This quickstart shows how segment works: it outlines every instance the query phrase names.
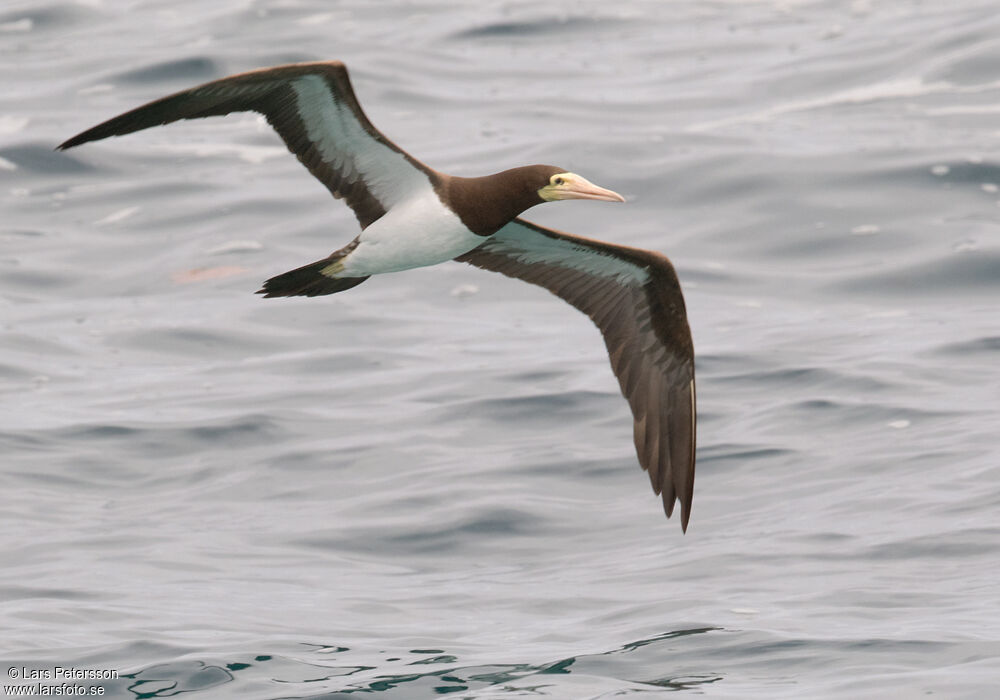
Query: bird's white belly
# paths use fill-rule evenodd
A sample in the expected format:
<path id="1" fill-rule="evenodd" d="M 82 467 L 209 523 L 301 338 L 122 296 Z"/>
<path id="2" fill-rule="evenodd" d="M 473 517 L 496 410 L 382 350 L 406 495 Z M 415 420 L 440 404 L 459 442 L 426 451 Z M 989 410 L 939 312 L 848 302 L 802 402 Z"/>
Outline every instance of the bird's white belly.
<path id="1" fill-rule="evenodd" d="M 361 233 L 358 246 L 342 259 L 343 269 L 337 273 L 337 277 L 356 277 L 398 271 L 441 263 L 452 259 L 482 244 L 486 239 L 471 232 L 452 211 L 444 205 L 433 190 L 429 187 L 425 192 L 395 206 Z"/>

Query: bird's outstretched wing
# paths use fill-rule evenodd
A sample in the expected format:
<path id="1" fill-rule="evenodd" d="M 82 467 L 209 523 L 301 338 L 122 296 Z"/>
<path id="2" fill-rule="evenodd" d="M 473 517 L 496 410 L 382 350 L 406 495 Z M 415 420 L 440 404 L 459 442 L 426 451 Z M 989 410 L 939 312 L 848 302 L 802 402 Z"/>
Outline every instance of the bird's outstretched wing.
<path id="1" fill-rule="evenodd" d="M 605 340 L 614 373 L 634 415 L 634 440 L 641 466 L 648 471 L 655 494 L 661 494 L 667 517 L 672 514 L 676 498 L 681 504 L 681 525 L 686 531 L 692 502 L 695 465 L 696 415 L 693 346 L 679 282 L 670 261 L 660 253 L 614 245 L 566 234 L 516 219 L 477 248 L 455 259 L 544 287 L 589 316 L 599 328 Z"/>
<path id="2" fill-rule="evenodd" d="M 252 110 L 263 115 L 301 162 L 338 198 L 343 198 L 355 213 L 362 227 L 366 227 L 418 188 L 426 188 L 435 176 L 434 172 L 410 156 L 380 133 L 365 116 L 352 89 L 346 68 L 341 62 L 317 62 L 288 65 L 252 71 L 213 81 L 154 101 L 108 120 L 69 139 L 57 148 L 66 149 L 86 142 L 124 134 L 184 119 L 193 119 Z"/>

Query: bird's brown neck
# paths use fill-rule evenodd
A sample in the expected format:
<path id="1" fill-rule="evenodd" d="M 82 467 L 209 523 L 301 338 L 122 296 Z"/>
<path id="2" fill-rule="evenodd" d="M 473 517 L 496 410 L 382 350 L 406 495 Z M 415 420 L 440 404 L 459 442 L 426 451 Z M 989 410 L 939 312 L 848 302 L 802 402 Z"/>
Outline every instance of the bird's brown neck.
<path id="1" fill-rule="evenodd" d="M 527 209 L 542 202 L 528 174 L 531 166 L 523 168 L 516 168 L 486 176 L 471 178 L 443 176 L 438 191 L 442 201 L 457 214 L 465 226 L 477 235 L 486 236 L 492 235 Z"/>

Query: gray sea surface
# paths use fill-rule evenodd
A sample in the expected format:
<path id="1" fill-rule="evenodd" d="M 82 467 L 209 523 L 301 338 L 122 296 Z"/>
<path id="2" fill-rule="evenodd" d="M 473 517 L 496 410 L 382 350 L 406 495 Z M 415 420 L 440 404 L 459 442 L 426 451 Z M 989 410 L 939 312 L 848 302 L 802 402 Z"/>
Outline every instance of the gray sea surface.
<path id="1" fill-rule="evenodd" d="M 815 0 L 626 2 L 323 2 L 319 0 L 3 0 L 0 9 L 0 670 L 6 694 L 58 688 L 57 667 L 116 678 L 72 679 L 72 688 L 110 698 L 588 698 L 704 696 L 714 698 L 992 698 L 1000 683 L 1000 15 L 995 1 Z M 380 277 L 334 297 L 265 300 L 253 294 L 263 280 L 323 256 L 356 236 L 355 218 L 297 163 L 264 121 L 251 113 L 176 124 L 57 153 L 54 146 L 77 132 L 148 100 L 231 73 L 291 61 L 343 59 L 371 121 L 414 156 L 447 173 L 475 176 L 526 163 L 555 163 L 626 195 L 627 205 L 574 201 L 531 209 L 527 219 L 578 234 L 664 251 L 678 267 L 698 355 L 698 474 L 690 530 L 665 517 L 632 450 L 632 423 L 597 331 L 585 317 L 543 290 L 456 263 Z"/>

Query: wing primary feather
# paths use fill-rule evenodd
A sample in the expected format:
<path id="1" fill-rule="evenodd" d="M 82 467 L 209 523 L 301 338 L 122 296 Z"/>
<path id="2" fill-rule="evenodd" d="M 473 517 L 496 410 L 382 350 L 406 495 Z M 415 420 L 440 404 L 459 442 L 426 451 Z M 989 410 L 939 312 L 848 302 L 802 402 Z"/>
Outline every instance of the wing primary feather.
<path id="1" fill-rule="evenodd" d="M 657 396 L 659 388 L 659 379 L 650 377 L 644 391 L 648 391 L 643 402 L 646 407 L 646 424 L 654 429 L 646 431 L 645 460 L 653 488 L 654 493 L 659 493 L 662 487 L 663 477 L 661 455 L 661 445 L 668 437 L 661 431 L 660 405 Z"/>
<path id="2" fill-rule="evenodd" d="M 672 515 L 676 501 L 681 503 L 681 526 L 686 532 L 692 500 L 695 463 L 695 422 L 693 350 L 680 287 L 670 261 L 660 254 L 574 236 L 516 219 L 474 250 L 456 259 L 544 287 L 590 317 L 603 334 L 612 368 L 633 415 L 633 438 L 639 463 L 648 473 L 654 492 L 661 495 L 665 514 Z"/>
<path id="3" fill-rule="evenodd" d="M 294 64 L 252 71 L 223 78 L 158 99 L 107 120 L 63 142 L 56 148 L 63 150 L 88 142 L 121 135 L 182 120 L 224 115 L 235 112 L 250 111 L 262 114 L 297 158 L 337 198 L 342 198 L 354 212 L 362 228 L 366 228 L 394 205 L 419 189 L 437 185 L 440 176 L 398 147 L 373 126 L 361 108 L 343 63 L 334 61 Z"/>

